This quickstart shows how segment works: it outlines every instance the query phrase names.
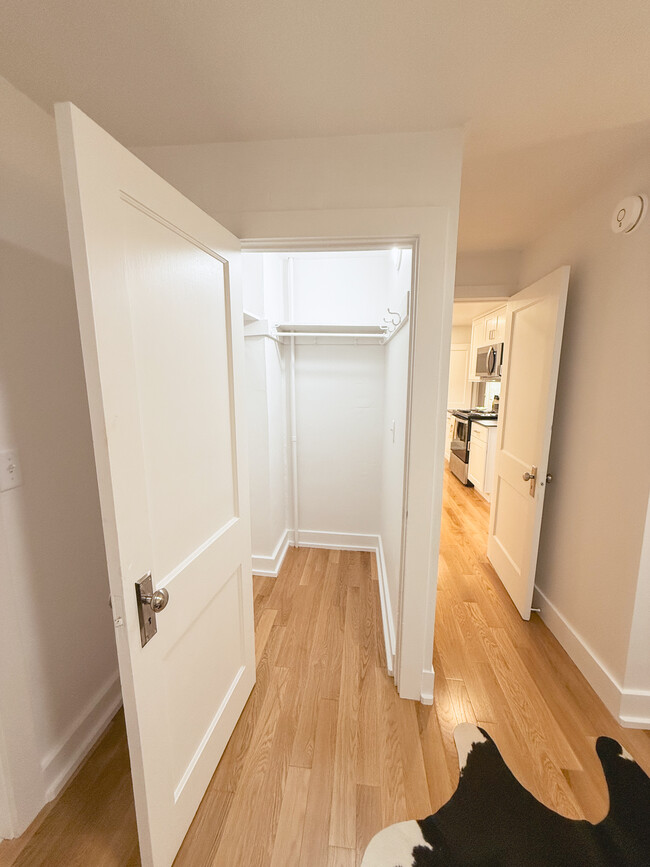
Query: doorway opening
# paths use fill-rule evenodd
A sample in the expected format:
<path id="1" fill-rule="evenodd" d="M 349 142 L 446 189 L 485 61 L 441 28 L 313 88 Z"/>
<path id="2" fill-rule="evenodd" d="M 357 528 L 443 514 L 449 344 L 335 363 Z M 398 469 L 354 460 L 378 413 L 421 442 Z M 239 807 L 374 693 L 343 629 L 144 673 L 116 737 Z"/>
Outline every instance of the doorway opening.
<path id="1" fill-rule="evenodd" d="M 483 550 L 487 548 L 489 512 L 493 488 L 498 415 L 501 390 L 501 369 L 505 342 L 506 308 L 505 299 L 479 300 L 454 301 L 453 312 L 445 449 L 445 505 L 449 507 L 448 497 L 454 491 L 456 507 L 461 510 L 477 508 L 488 520 L 479 522 L 476 527 Z"/>
<path id="2" fill-rule="evenodd" d="M 523 621 L 530 621 L 534 595 L 541 602 L 544 596 L 535 583 L 542 518 L 547 487 L 554 480 L 549 468 L 550 445 L 570 268 L 564 265 L 508 298 L 506 303 L 475 315 L 465 336 L 469 341 L 468 376 L 452 383 L 451 400 L 456 397 L 455 388 L 463 388 L 463 397 L 479 403 L 460 410 L 449 406 L 447 447 L 449 484 L 459 482 L 464 490 L 470 485 L 489 505 L 489 527 L 485 546 L 485 530 L 474 539 L 480 557 L 499 579 Z"/>
<path id="3" fill-rule="evenodd" d="M 253 575 L 277 577 L 289 547 L 372 552 L 376 558 L 388 673 L 396 673 L 397 629 L 399 621 L 405 516 L 413 296 L 413 243 L 383 240 L 363 243 L 363 248 L 314 242 L 250 249 L 243 245 L 243 290 L 246 357 Z"/>

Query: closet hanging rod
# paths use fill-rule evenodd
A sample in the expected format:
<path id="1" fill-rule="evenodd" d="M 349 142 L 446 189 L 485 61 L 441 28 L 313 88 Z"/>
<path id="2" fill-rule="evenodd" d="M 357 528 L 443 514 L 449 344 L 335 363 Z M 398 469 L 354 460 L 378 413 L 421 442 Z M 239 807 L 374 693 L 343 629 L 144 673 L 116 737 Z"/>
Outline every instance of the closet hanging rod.
<path id="1" fill-rule="evenodd" d="M 383 339 L 385 336 L 385 332 L 375 332 L 371 333 L 365 332 L 342 332 L 338 331 L 332 332 L 324 332 L 320 331 L 312 332 L 297 332 L 278 332 L 279 336 L 284 339 L 307 337 L 350 338 Z"/>
<path id="2" fill-rule="evenodd" d="M 278 332 L 284 335 L 293 335 L 298 336 L 315 333 L 324 334 L 351 335 L 361 334 L 365 336 L 381 336 L 386 332 L 382 326 L 374 324 L 370 325 L 358 324 L 326 324 L 304 323 L 299 324 L 295 323 L 279 323 L 275 326 Z"/>

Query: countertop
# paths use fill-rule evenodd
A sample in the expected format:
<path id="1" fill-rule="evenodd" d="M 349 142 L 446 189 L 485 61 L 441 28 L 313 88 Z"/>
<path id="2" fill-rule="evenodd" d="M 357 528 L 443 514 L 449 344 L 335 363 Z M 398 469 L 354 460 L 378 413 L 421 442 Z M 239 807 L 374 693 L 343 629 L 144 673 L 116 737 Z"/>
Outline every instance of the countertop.
<path id="1" fill-rule="evenodd" d="M 497 427 L 498 423 L 498 420 L 480 420 L 472 419 L 472 425 L 480 425 L 484 427 Z"/>

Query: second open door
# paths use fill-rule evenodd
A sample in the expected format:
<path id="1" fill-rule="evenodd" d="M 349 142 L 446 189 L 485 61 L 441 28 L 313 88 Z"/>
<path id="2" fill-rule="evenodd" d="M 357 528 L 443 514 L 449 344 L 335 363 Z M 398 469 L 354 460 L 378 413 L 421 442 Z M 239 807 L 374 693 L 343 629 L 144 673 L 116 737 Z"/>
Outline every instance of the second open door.
<path id="1" fill-rule="evenodd" d="M 550 445 L 570 267 L 563 266 L 515 295 L 508 302 L 505 348 L 497 438 L 496 464 L 487 552 L 490 560 L 523 619 L 530 618 L 542 517 L 547 480 Z"/>

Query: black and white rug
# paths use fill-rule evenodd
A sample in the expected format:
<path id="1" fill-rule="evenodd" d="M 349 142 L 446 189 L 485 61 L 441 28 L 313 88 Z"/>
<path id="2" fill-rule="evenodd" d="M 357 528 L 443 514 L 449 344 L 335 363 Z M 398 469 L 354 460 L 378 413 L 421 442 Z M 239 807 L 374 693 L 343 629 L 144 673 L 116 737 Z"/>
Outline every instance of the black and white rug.
<path id="1" fill-rule="evenodd" d="M 650 867 L 650 779 L 618 743 L 607 737 L 598 738 L 596 747 L 609 789 L 610 807 L 608 815 L 598 824 L 565 818 L 542 804 L 518 782 L 503 760 L 496 746 L 485 731 L 471 724 L 456 726 L 454 734 L 461 770 L 459 785 L 451 799 L 436 813 L 420 821 L 408 821 L 387 827 L 372 839 L 363 858 L 362 867 L 453 867 L 471 865 L 490 867 L 624 867 Z"/>

